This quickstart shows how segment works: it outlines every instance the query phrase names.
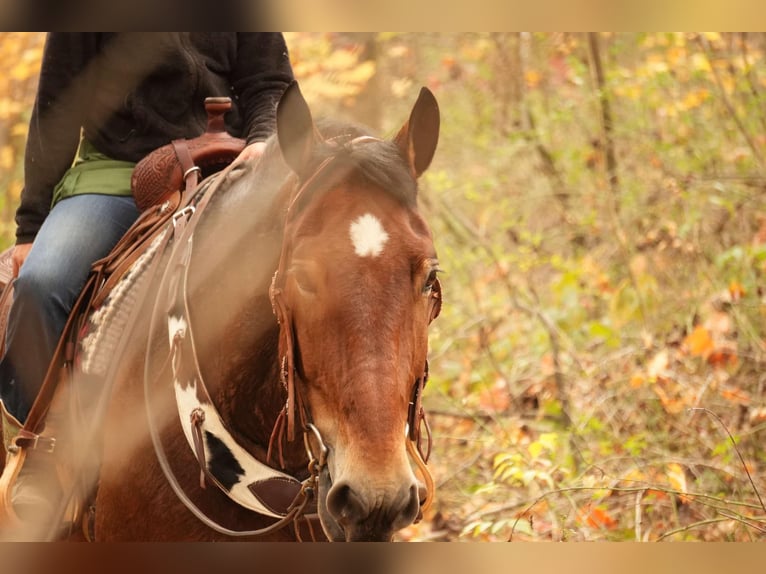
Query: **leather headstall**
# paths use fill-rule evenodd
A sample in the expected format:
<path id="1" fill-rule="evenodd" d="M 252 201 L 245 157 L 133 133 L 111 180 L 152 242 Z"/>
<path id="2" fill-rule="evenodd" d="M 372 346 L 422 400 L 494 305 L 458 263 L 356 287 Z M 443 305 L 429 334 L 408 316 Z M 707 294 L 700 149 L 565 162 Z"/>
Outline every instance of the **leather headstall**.
<path id="1" fill-rule="evenodd" d="M 284 438 L 291 442 L 295 439 L 296 412 L 300 418 L 304 437 L 309 431 L 309 425 L 314 429 L 311 418 L 300 393 L 296 386 L 296 352 L 294 338 L 294 330 L 291 310 L 284 300 L 284 280 L 288 254 L 288 245 L 286 241 L 282 245 L 278 266 L 273 276 L 269 292 L 272 308 L 280 328 L 279 344 L 281 360 L 280 377 L 287 394 L 286 404 L 278 416 L 270 439 L 267 460 L 271 459 L 276 444 L 280 463 L 284 468 L 283 451 Z M 310 175 L 300 182 L 289 203 L 285 219 L 285 230 L 290 225 L 298 207 L 328 169 L 339 158 L 336 153 L 324 159 L 313 171 Z M 371 136 L 361 136 L 351 139 L 340 137 L 325 140 L 325 144 L 332 148 L 340 149 L 382 140 Z"/>
<path id="2" fill-rule="evenodd" d="M 274 274 L 269 292 L 273 311 L 280 327 L 281 380 L 286 390 L 287 396 L 286 404 L 278 417 L 271 436 L 267 460 L 271 458 L 275 446 L 277 447 L 280 463 L 284 466 L 282 447 L 285 436 L 289 442 L 295 439 L 296 416 L 300 418 L 304 434 L 308 432 L 307 425 L 314 429 L 309 412 L 296 385 L 298 374 L 296 366 L 298 351 L 294 339 L 295 334 L 291 310 L 284 299 L 285 270 L 287 265 L 288 247 L 285 241 L 282 247 L 278 268 Z M 418 465 L 424 475 L 428 474 L 425 464 L 430 456 L 432 439 L 431 432 L 422 403 L 422 393 L 428 379 L 429 373 L 428 361 L 425 360 L 423 375 L 417 378 L 413 385 L 411 400 L 408 409 L 408 438 L 416 447 L 420 460 Z M 286 229 L 292 219 L 294 207 L 302 201 L 323 173 L 327 171 L 337 156 L 333 155 L 325 159 L 305 181 L 301 183 L 290 202 L 285 223 Z M 428 310 L 429 324 L 439 315 L 442 303 L 442 290 L 439 280 L 435 279 L 429 297 Z M 380 140 L 369 136 L 363 136 L 338 144 L 329 139 L 329 145 L 344 146 L 352 146 Z M 422 447 L 422 426 L 426 429 L 427 445 L 425 454 Z M 429 474 L 427 481 L 432 485 Z"/>

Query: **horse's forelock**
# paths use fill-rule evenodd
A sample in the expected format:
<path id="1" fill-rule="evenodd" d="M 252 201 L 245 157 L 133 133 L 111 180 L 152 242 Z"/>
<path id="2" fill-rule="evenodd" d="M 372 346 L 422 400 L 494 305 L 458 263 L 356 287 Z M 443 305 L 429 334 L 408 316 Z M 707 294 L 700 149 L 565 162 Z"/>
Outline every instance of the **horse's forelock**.
<path id="1" fill-rule="evenodd" d="M 321 184 L 306 197 L 302 198 L 301 204 L 295 207 L 299 210 L 310 202 L 310 198 L 321 188 L 326 189 L 346 181 L 378 188 L 389 194 L 405 206 L 414 207 L 417 199 L 417 184 L 398 148 L 394 142 L 373 137 L 360 141 L 353 141 L 358 138 L 371 135 L 366 128 L 353 124 L 320 120 L 317 124 L 317 128 L 327 143 L 316 148 L 311 163 L 316 168 L 332 157 L 332 163 L 320 179 Z"/>

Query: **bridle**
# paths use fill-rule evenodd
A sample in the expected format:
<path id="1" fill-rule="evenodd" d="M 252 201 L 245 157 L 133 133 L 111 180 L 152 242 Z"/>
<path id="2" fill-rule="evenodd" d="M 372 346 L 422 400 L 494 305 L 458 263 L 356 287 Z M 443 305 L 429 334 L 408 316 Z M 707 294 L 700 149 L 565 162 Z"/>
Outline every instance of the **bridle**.
<path id="1" fill-rule="evenodd" d="M 318 429 L 313 423 L 310 412 L 300 391 L 298 366 L 299 353 L 295 343 L 295 333 L 292 310 L 285 300 L 285 281 L 288 256 L 288 244 L 283 242 L 278 266 L 272 278 L 269 294 L 273 310 L 280 328 L 279 342 L 280 356 L 280 378 L 287 395 L 287 400 L 275 423 L 270 439 L 267 460 L 270 460 L 276 446 L 280 464 L 284 468 L 283 445 L 285 438 L 290 442 L 296 439 L 296 417 L 300 422 L 306 447 L 313 460 L 319 461 L 319 472 L 326 463 L 327 448 Z M 422 374 L 414 382 L 408 407 L 406 444 L 408 453 L 417 467 L 426 485 L 426 498 L 421 503 L 419 519 L 432 502 L 435 488 L 431 474 L 426 465 L 431 454 L 432 435 L 422 403 L 422 394 L 429 377 L 429 366 L 426 358 Z M 300 185 L 290 201 L 285 221 L 285 229 L 294 218 L 296 206 L 302 202 L 318 180 L 338 156 L 332 155 L 323 160 L 312 174 Z M 442 291 L 440 283 L 436 278 L 429 294 L 428 317 L 429 324 L 439 315 L 442 303 Z M 371 136 L 361 136 L 345 141 L 325 140 L 329 145 L 347 148 L 381 140 Z M 320 454 L 313 453 L 312 436 L 320 449 Z M 424 453 L 422 427 L 426 430 L 426 449 Z"/>

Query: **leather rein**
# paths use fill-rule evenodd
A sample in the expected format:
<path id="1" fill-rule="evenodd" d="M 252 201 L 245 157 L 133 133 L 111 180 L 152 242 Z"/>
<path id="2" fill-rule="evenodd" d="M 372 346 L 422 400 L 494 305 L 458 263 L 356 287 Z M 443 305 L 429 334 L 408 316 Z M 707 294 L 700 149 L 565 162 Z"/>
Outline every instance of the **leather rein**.
<path id="1" fill-rule="evenodd" d="M 144 386 L 150 434 L 160 467 L 177 498 L 206 526 L 224 535 L 235 537 L 256 537 L 270 534 L 292 523 L 300 540 L 299 522 L 302 518 L 307 521 L 312 537 L 314 533 L 307 512 L 316 502 L 319 474 L 326 465 L 328 450 L 317 427 L 312 423 L 310 413 L 299 389 L 292 313 L 284 298 L 284 272 L 287 256 L 287 247 L 284 241 L 279 262 L 269 290 L 272 307 L 280 328 L 279 345 L 281 358 L 280 378 L 288 396 L 285 405 L 278 415 L 268 446 L 267 462 L 271 459 L 273 448 L 277 446 L 281 467 L 285 467 L 282 446 L 285 438 L 292 442 L 296 435 L 296 417 L 300 419 L 304 443 L 309 461 L 308 465 L 309 477 L 303 481 L 282 479 L 292 501 L 283 512 L 267 514 L 273 517 L 283 515 L 273 524 L 257 530 L 232 530 L 221 525 L 200 509 L 183 489 L 170 465 L 152 415 L 149 398 L 150 379 L 157 379 L 171 367 L 174 375 L 185 368 L 193 371 L 197 384 L 197 392 L 210 399 L 198 366 L 192 335 L 191 324 L 187 315 L 185 329 L 170 336 L 170 350 L 163 366 L 155 377 L 150 376 L 149 352 L 151 335 L 147 344 L 147 357 L 144 368 Z M 158 289 L 150 320 L 150 333 L 155 332 L 156 322 L 165 307 L 173 305 L 187 307 L 185 279 L 191 259 L 193 231 L 210 199 L 220 188 L 232 166 L 219 173 L 196 204 L 190 203 L 173 217 L 172 250 Z M 414 382 L 407 420 L 407 450 L 425 482 L 427 494 L 421 505 L 420 518 L 433 500 L 434 483 L 426 464 L 431 452 L 431 433 L 422 404 L 422 393 L 428 379 L 428 364 L 426 360 L 422 375 Z M 189 415 L 191 420 L 193 451 L 200 467 L 200 484 L 204 489 L 206 480 L 230 495 L 207 469 L 202 426 L 205 420 L 205 412 L 195 408 Z M 290 200 L 284 227 L 290 222 L 295 206 L 338 156 L 332 155 L 325 159 L 299 187 Z M 437 279 L 431 292 L 429 304 L 429 323 L 438 316 L 441 305 L 441 288 Z M 184 170 L 190 177 L 185 194 L 195 190 L 197 174 L 191 165 Z M 342 145 L 354 145 L 379 140 L 364 135 Z M 422 447 L 423 436 L 421 430 L 424 426 L 426 430 L 426 452 Z"/>

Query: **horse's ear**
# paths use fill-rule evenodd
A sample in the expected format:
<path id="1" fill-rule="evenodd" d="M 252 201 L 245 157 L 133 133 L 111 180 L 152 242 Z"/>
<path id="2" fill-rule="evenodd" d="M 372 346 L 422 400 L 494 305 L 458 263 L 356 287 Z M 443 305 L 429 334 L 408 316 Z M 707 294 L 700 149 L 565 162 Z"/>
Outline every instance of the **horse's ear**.
<path id="1" fill-rule="evenodd" d="M 416 179 L 427 169 L 431 162 L 438 142 L 440 122 L 440 115 L 436 98 L 428 88 L 422 87 L 419 96 L 412 109 L 409 119 L 402 127 L 394 139 L 394 141 L 399 147 L 403 156 L 408 162 L 413 175 Z"/>
<path id="2" fill-rule="evenodd" d="M 277 106 L 276 112 L 278 141 L 284 160 L 292 170 L 300 175 L 306 167 L 314 149 L 322 140 L 316 128 L 309 108 L 300 90 L 297 82 L 293 81 L 283 94 Z"/>

